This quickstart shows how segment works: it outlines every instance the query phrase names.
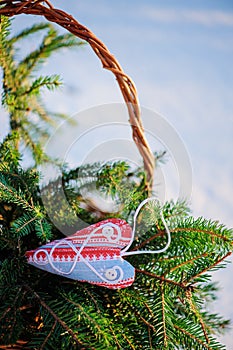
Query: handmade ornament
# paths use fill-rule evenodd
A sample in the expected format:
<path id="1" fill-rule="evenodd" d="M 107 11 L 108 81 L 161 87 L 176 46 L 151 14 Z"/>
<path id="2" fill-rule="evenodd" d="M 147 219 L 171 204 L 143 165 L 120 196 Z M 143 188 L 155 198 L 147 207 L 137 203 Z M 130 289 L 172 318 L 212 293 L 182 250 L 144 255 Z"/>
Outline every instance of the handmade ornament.
<path id="1" fill-rule="evenodd" d="M 134 282 L 135 276 L 135 270 L 133 266 L 123 258 L 125 256 L 150 253 L 151 254 L 164 252 L 171 243 L 170 232 L 164 219 L 162 212 L 160 212 L 161 219 L 163 223 L 168 236 L 168 240 L 166 246 L 161 249 L 153 251 L 128 251 L 134 239 L 136 223 L 136 219 L 141 208 L 149 201 L 155 200 L 151 198 L 143 201 L 139 206 L 135 212 L 133 230 L 129 224 L 123 220 L 115 218 L 105 220 L 78 231 L 69 237 L 51 242 L 36 249 L 26 252 L 28 263 L 46 271 L 76 280 L 106 287 L 112 289 L 116 289 L 128 287 Z"/>

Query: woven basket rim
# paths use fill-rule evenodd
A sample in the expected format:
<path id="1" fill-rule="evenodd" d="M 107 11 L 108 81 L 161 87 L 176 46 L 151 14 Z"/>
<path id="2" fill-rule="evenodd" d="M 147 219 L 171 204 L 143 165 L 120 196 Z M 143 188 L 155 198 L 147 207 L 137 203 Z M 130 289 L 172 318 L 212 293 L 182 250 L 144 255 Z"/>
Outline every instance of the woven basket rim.
<path id="1" fill-rule="evenodd" d="M 131 78 L 125 73 L 117 60 L 100 39 L 89 29 L 80 23 L 71 15 L 62 10 L 54 8 L 54 7 L 49 1 L 35 0 L 0 0 L 0 15 L 4 15 L 8 17 L 23 14 L 39 15 L 45 17 L 50 22 L 58 24 L 76 36 L 85 41 L 89 44 L 102 63 L 104 69 L 111 71 L 115 76 L 128 110 L 129 120 L 132 130 L 132 136 L 134 141 L 143 160 L 144 168 L 146 175 L 146 184 L 148 193 L 152 191 L 155 162 L 154 156 L 151 150 L 145 135 L 141 119 L 140 109 L 137 92 L 135 85 Z"/>

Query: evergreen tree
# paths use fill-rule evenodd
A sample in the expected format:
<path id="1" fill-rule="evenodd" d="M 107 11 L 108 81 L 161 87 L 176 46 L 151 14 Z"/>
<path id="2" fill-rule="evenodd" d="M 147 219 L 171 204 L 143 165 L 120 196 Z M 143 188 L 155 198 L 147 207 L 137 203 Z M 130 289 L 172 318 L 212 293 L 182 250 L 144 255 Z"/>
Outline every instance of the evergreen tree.
<path id="1" fill-rule="evenodd" d="M 136 280 L 132 286 L 121 290 L 112 290 L 72 280 L 31 267 L 25 259 L 25 252 L 51 240 L 61 238 L 61 234 L 47 215 L 39 190 L 39 175 L 36 166 L 39 162 L 48 160 L 42 149 L 42 137 L 46 136 L 47 124 L 54 123 L 54 115 L 47 112 L 40 99 L 41 88 L 53 88 L 61 84 L 58 76 L 33 78 L 32 74 L 45 59 L 60 48 L 81 45 L 71 34 L 59 35 L 50 24 L 39 24 L 25 30 L 15 37 L 10 37 L 10 21 L 2 16 L 0 39 L 0 62 L 3 73 L 2 104 L 9 115 L 10 131 L 0 145 L 0 344 L 7 348 L 7 344 L 16 344 L 17 349 L 167 349 L 225 349 L 214 337 L 226 330 L 229 322 L 216 314 L 211 314 L 205 305 L 216 298 L 217 286 L 211 282 L 210 272 L 225 266 L 225 259 L 232 253 L 232 232 L 223 225 L 203 218 L 193 219 L 185 202 L 166 202 L 162 208 L 158 206 L 148 206 L 142 213 L 132 248 L 134 250 L 144 249 L 155 250 L 166 241 L 165 228 L 159 214 L 161 209 L 171 232 L 172 238 L 170 248 L 162 255 L 137 255 L 126 258 L 136 269 Z M 119 204 L 118 211 L 114 216 L 123 218 L 131 224 L 134 213 L 140 202 L 148 196 L 145 192 L 145 175 L 142 169 L 131 169 L 127 162 L 88 165 L 75 169 L 63 168 L 62 183 L 71 207 L 77 216 L 77 221 L 82 220 L 91 224 L 113 215 L 102 211 L 83 199 L 83 189 L 90 191 L 94 180 L 100 191 L 114 199 Z M 15 43 L 19 40 L 39 31 L 47 31 L 39 48 L 17 63 L 15 59 Z M 23 169 L 21 165 L 20 143 L 24 143 L 31 151 L 35 162 L 35 167 Z M 56 197 L 56 181 L 49 183 L 48 193 L 52 203 Z M 72 229 L 74 224 L 68 220 L 66 210 L 61 206 L 59 217 Z M 39 117 L 35 123 L 32 115 Z"/>

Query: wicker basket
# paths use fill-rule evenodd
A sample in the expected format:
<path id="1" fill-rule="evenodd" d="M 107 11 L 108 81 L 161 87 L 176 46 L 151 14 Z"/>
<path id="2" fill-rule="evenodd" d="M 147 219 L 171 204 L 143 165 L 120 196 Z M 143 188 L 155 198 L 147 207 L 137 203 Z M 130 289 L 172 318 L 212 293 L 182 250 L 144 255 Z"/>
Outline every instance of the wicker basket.
<path id="1" fill-rule="evenodd" d="M 87 41 L 101 61 L 104 68 L 110 70 L 115 76 L 128 109 L 129 117 L 129 122 L 131 126 L 133 139 L 143 159 L 144 167 L 146 173 L 147 183 L 147 189 L 150 193 L 153 184 L 154 162 L 154 156 L 145 137 L 140 115 L 140 111 L 136 89 L 134 84 L 130 77 L 125 74 L 115 57 L 110 53 L 108 49 L 89 29 L 82 25 L 70 15 L 63 11 L 53 7 L 49 1 L 35 0 L 25 0 L 21 1 L 17 0 L 6 0 L 4 1 L 0 1 L 0 15 L 11 16 L 22 14 L 40 15 L 45 17 L 48 21 L 56 23 L 83 40 Z"/>

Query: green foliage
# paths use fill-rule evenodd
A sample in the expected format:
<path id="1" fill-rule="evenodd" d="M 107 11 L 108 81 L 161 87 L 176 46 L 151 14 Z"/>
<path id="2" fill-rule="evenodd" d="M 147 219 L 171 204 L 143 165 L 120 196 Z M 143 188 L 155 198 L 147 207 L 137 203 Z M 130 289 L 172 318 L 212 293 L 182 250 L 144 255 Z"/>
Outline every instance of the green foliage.
<path id="1" fill-rule="evenodd" d="M 43 157 L 37 151 L 41 147 L 39 139 L 31 136 L 27 109 L 35 103 L 38 113 L 46 123 L 53 123 L 53 118 L 45 112 L 39 101 L 41 87 L 56 86 L 57 77 L 38 77 L 32 80 L 30 74 L 57 49 L 77 45 L 77 41 L 69 35 L 59 36 L 51 25 L 41 24 L 25 30 L 13 38 L 9 37 L 9 21 L 3 18 L 1 24 L 1 65 L 4 73 L 2 102 L 10 117 L 10 132 L 0 145 L 0 344 L 16 344 L 17 349 L 136 349 L 178 349 L 209 350 L 226 349 L 214 338 L 228 328 L 229 322 L 220 316 L 209 312 L 206 305 L 216 299 L 217 286 L 211 282 L 211 271 L 225 267 L 227 257 L 231 254 L 233 232 L 220 224 L 203 218 L 193 219 L 185 202 L 168 202 L 163 205 L 149 203 L 140 213 L 137 224 L 135 239 L 131 249 L 138 250 L 155 250 L 166 245 L 167 236 L 160 215 L 161 209 L 171 232 L 171 245 L 164 254 L 152 255 L 147 254 L 130 256 L 126 259 L 136 268 L 136 279 L 131 287 L 119 290 L 111 290 L 71 280 L 39 270 L 27 264 L 25 257 L 26 251 L 37 247 L 50 240 L 64 237 L 49 217 L 41 196 L 41 192 L 63 226 L 72 232 L 85 222 L 90 224 L 109 217 L 120 217 L 132 224 L 133 216 L 138 205 L 148 195 L 145 190 L 145 175 L 142 169 L 133 169 L 125 162 L 89 164 L 75 169 L 64 168 L 62 178 L 50 183 L 40 191 L 39 186 L 39 174 L 36 168 L 21 169 L 20 140 L 31 147 L 36 163 Z M 44 30 L 48 30 L 39 48 L 31 53 L 16 66 L 14 58 L 14 44 L 27 36 Z M 95 200 L 96 193 L 113 200 L 114 204 L 107 210 L 100 209 Z M 60 187 L 63 187 L 70 209 L 59 198 Z"/>
<path id="2" fill-rule="evenodd" d="M 11 139 L 16 150 L 19 150 L 20 145 L 26 146 L 31 152 L 37 164 L 47 159 L 42 149 L 42 146 L 45 140 L 49 135 L 48 125 L 55 126 L 55 117 L 66 117 L 58 113 L 51 115 L 43 105 L 40 96 L 41 91 L 44 87 L 49 90 L 53 90 L 61 85 L 61 81 L 58 75 L 35 77 L 35 73 L 41 65 L 47 59 L 55 52 L 67 47 L 76 47 L 83 44 L 70 34 L 59 35 L 52 25 L 45 23 L 35 25 L 30 28 L 24 30 L 16 36 L 10 37 L 10 21 L 6 18 L 2 16 L 0 26 L 0 65 L 3 71 L 3 79 L 2 104 L 9 114 L 9 119 L 11 131 L 14 132 L 15 137 Z M 17 58 L 15 46 L 19 42 L 31 35 L 34 35 L 40 32 L 46 33 L 43 38 L 39 48 L 34 50 L 17 63 Z"/>

